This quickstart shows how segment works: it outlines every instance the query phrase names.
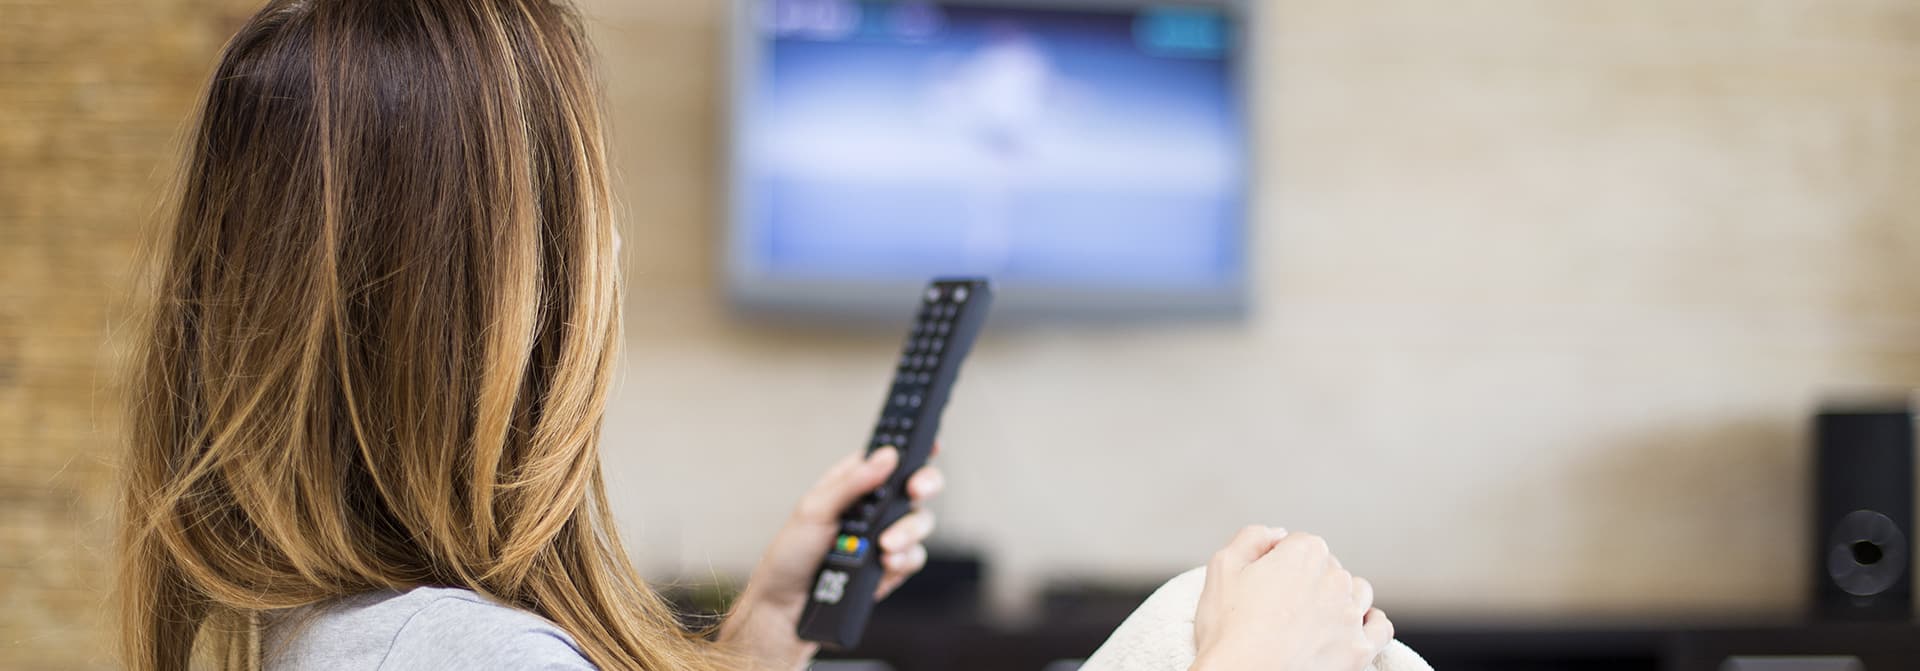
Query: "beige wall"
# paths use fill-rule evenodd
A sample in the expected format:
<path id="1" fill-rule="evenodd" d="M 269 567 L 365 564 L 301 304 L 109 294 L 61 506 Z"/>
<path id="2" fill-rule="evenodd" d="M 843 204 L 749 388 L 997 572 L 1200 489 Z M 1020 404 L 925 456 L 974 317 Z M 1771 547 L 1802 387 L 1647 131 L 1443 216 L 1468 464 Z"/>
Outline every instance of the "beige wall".
<path id="1" fill-rule="evenodd" d="M 106 596 L 110 564 L 113 461 L 120 422 L 112 340 L 107 335 L 122 313 L 132 252 L 169 164 L 169 146 L 221 44 L 253 3 L 236 0 L 0 0 L 0 670 L 107 668 L 111 659 Z"/>
<path id="2" fill-rule="evenodd" d="M 990 330 L 950 411 L 941 535 L 986 546 L 1000 569 L 1002 601 L 1052 575 L 1153 575 L 1198 562 L 1240 522 L 1260 520 L 1323 532 L 1353 568 L 1375 578 L 1385 603 L 1420 614 L 1590 613 L 1797 607 L 1806 588 L 1803 417 L 1826 389 L 1920 384 L 1920 1 L 1363 2 L 1265 2 L 1258 30 L 1259 210 L 1255 221 L 1256 307 L 1245 323 L 1126 329 L 1067 327 Z M 728 318 L 715 283 L 723 18 L 719 4 L 588 2 L 606 60 L 631 219 L 630 363 L 607 428 L 617 506 L 653 572 L 743 572 L 789 500 L 823 464 L 862 441 L 897 341 L 890 331 L 863 338 L 757 328 Z"/>
<path id="3" fill-rule="evenodd" d="M 1920 380 L 1920 9 L 1913 0 L 1623 0 L 1614 2 L 1289 0 L 1267 3 L 1260 30 L 1261 208 L 1257 219 L 1258 305 L 1246 323 L 1125 331 L 1061 327 L 990 332 L 952 409 L 942 535 L 991 547 L 1008 596 L 1053 574 L 1156 574 L 1197 561 L 1238 522 L 1259 519 L 1320 531 L 1403 612 L 1631 611 L 1796 604 L 1803 586 L 1801 417 L 1821 389 Z M 0 669 L 107 667 L 102 620 L 116 398 L 106 331 L 171 138 L 218 46 L 250 3 L 239 0 L 0 0 Z M 714 282 L 719 4 L 684 0 L 586 0 L 607 62 L 633 254 L 630 364 L 608 428 L 616 500 L 651 573 L 742 570 L 808 477 L 863 438 L 895 339 L 750 329 L 725 317 Z"/>

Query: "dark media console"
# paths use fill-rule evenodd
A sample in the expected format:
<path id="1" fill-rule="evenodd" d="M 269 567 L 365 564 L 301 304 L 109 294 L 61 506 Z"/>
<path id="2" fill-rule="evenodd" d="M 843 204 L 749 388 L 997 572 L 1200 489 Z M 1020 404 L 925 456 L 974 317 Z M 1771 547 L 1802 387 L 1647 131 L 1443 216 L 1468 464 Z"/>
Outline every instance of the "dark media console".
<path id="1" fill-rule="evenodd" d="M 1397 622 L 1397 638 L 1423 656 L 1437 671 L 1735 671 L 1742 668 L 1775 671 L 1904 671 L 1920 668 L 1920 628 L 1911 623 L 1739 622 L 1736 617 L 1720 623 L 1707 621 L 1640 624 L 1572 621 L 1498 624 Z M 1002 627 L 972 619 L 955 619 L 894 609 L 882 604 L 883 616 L 873 620 L 868 643 L 856 652 L 823 652 L 821 659 L 871 659 L 883 661 L 893 671 L 1068 671 L 1102 644 L 1130 609 L 1117 609 L 1103 617 L 1082 611 L 1073 617 L 1044 617 L 1032 627 Z M 1760 665 L 1728 666 L 1728 660 L 1760 661 Z M 1802 663 L 1798 666 L 1779 664 L 1786 658 Z"/>

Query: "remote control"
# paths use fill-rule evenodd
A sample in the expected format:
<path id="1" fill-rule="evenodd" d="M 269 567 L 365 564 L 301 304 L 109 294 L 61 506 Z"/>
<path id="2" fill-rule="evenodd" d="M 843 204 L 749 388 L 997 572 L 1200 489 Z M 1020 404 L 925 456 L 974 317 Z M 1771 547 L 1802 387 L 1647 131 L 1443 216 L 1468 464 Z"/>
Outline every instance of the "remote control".
<path id="1" fill-rule="evenodd" d="M 983 322 L 992 297 L 991 285 L 982 278 L 944 278 L 934 280 L 927 288 L 909 333 L 876 427 L 868 444 L 868 452 L 889 446 L 899 449 L 900 459 L 894 473 L 880 486 L 854 503 L 841 515 L 839 532 L 818 571 L 798 628 L 799 637 L 845 649 L 858 645 L 875 602 L 875 593 L 884 571 L 876 541 L 880 533 L 911 511 L 912 504 L 905 490 L 906 480 L 929 459 L 951 385 Z"/>

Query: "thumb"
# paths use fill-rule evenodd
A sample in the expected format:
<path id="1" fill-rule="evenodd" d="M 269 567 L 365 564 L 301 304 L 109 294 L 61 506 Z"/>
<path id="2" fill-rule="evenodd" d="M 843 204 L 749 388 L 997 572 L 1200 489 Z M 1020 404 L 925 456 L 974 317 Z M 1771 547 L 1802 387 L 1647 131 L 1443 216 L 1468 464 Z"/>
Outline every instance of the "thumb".
<path id="1" fill-rule="evenodd" d="M 1224 571 L 1236 571 L 1261 558 L 1274 548 L 1288 534 L 1284 529 L 1259 525 L 1250 525 L 1245 527 L 1230 540 L 1228 544 L 1215 554 L 1209 565 L 1209 575 Z"/>
<path id="2" fill-rule="evenodd" d="M 886 481 L 899 464 L 899 453 L 894 447 L 883 447 L 868 454 L 864 459 L 848 458 L 824 474 L 803 498 L 799 511 L 802 516 L 815 521 L 831 521 L 856 500 L 867 494 Z"/>

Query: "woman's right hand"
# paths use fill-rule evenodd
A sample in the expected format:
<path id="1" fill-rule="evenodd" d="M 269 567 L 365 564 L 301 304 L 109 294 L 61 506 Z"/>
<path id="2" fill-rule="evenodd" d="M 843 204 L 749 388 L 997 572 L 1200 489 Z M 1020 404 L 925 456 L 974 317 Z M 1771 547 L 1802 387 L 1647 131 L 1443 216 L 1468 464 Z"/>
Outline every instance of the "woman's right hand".
<path id="1" fill-rule="evenodd" d="M 1373 607 L 1372 585 L 1344 570 L 1323 539 L 1313 535 L 1251 525 L 1240 531 L 1209 563 L 1195 617 L 1196 671 L 1242 671 L 1279 669 L 1285 671 L 1359 671 L 1365 668 L 1393 638 L 1393 626 L 1382 611 Z"/>

